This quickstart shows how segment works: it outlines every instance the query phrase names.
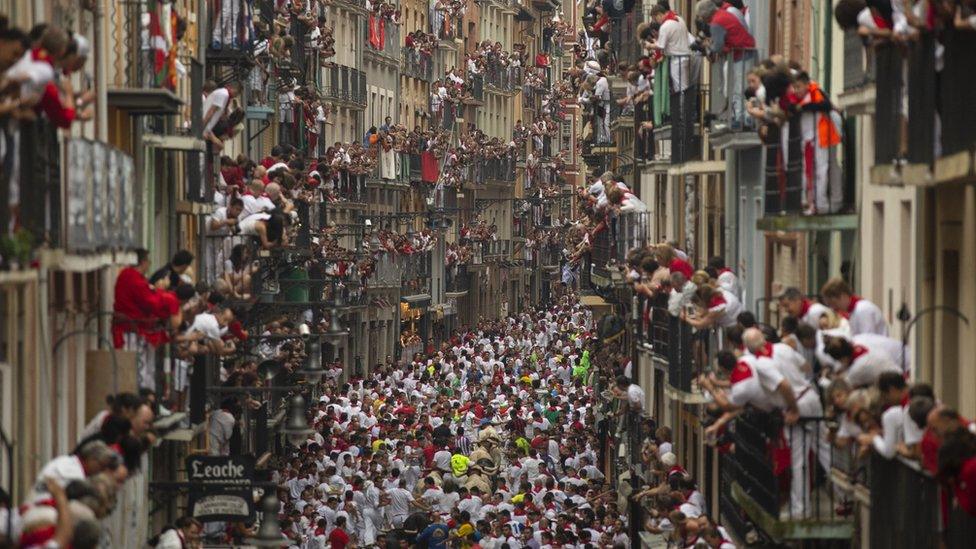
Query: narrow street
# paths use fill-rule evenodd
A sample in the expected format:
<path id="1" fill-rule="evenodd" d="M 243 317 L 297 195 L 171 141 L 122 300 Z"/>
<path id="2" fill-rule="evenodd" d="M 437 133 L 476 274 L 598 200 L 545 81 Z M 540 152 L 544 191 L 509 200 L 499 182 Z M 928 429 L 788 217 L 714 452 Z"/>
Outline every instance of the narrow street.
<path id="1" fill-rule="evenodd" d="M 0 548 L 454 548 L 515 549 L 817 547 L 957 549 L 971 546 L 976 527 L 976 268 L 976 110 L 969 107 L 976 71 L 976 6 L 970 0 L 430 0 L 0 0 L 0 340 Z"/>

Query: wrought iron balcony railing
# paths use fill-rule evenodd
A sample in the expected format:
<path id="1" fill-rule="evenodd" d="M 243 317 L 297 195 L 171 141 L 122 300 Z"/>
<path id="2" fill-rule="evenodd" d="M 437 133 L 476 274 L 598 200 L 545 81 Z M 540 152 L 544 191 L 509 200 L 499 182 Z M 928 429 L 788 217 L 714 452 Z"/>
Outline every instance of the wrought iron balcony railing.
<path id="1" fill-rule="evenodd" d="M 36 247 L 64 248 L 73 252 L 90 252 L 128 249 L 134 246 L 138 236 L 136 222 L 141 201 L 135 194 L 135 176 L 132 158 L 105 143 L 81 138 L 60 138 L 56 127 L 42 116 L 35 120 L 6 125 L 0 133 L 12 145 L 4 149 L 1 160 L 4 166 L 19 166 L 17 170 L 0 170 L 0 200 L 9 205 L 0 211 L 0 226 L 5 228 L 0 236 L 0 256 L 3 268 L 26 267 Z M 12 139 L 15 131 L 19 139 Z"/>
<path id="2" fill-rule="evenodd" d="M 372 51 L 399 60 L 401 51 L 400 32 L 400 26 L 392 23 L 386 20 L 378 20 L 372 13 L 368 18 L 369 39 L 367 41 L 367 51 Z"/>
<path id="3" fill-rule="evenodd" d="M 903 161 L 910 164 L 931 165 L 944 157 L 961 153 L 971 156 L 976 148 L 976 115 L 970 107 L 969 91 L 976 79 L 972 61 L 976 45 L 976 36 L 969 32 L 947 29 L 937 42 L 932 32 L 922 29 L 916 39 L 906 44 L 881 44 L 874 47 L 875 90 L 875 164 L 882 165 Z M 938 45 L 944 47 L 942 72 L 936 74 Z M 967 173 L 948 177 L 971 175 L 973 171 L 971 166 Z M 939 80 L 953 85 L 936 86 Z"/>
<path id="4" fill-rule="evenodd" d="M 746 77 L 759 61 L 758 51 L 754 49 L 733 49 L 720 55 L 711 63 L 710 108 L 713 117 L 710 127 L 711 133 L 730 132 L 755 131 L 757 127 L 755 119 L 746 112 Z"/>
<path id="5" fill-rule="evenodd" d="M 701 124 L 708 91 L 702 86 L 703 57 L 697 53 L 690 55 L 667 56 L 660 64 L 654 80 L 654 89 L 652 114 L 656 134 L 661 134 L 663 140 L 670 142 L 670 147 L 658 147 L 657 160 L 669 160 L 673 165 L 701 159 Z"/>
<path id="6" fill-rule="evenodd" d="M 162 3 L 136 0 L 122 0 L 111 4 L 108 13 L 111 23 L 117 32 L 110 33 L 110 47 L 114 60 L 111 66 L 114 70 L 108 86 L 108 101 L 110 106 L 119 108 L 134 114 L 152 114 L 157 115 L 176 114 L 183 102 L 174 94 L 178 77 L 175 65 L 165 60 L 157 62 L 157 49 L 176 51 L 173 37 L 153 36 L 151 30 L 153 20 L 160 20 L 167 13 L 162 8 Z"/>
<path id="7" fill-rule="evenodd" d="M 429 82 L 433 81 L 433 59 L 431 55 L 420 51 L 415 48 L 404 48 L 402 51 L 403 73 L 408 76 Z"/>
<path id="8" fill-rule="evenodd" d="M 766 535 L 779 543 L 808 539 L 832 539 L 849 540 L 853 533 L 853 518 L 838 508 L 826 474 L 815 474 L 818 467 L 829 466 L 833 449 L 827 442 L 826 435 L 830 427 L 827 419 L 820 417 L 801 418 L 796 426 L 784 428 L 780 414 L 750 410 L 741 415 L 719 437 L 718 443 L 731 449 L 720 457 L 721 492 L 720 496 L 722 509 L 737 508 L 743 510 Z M 786 457 L 790 454 L 803 457 L 801 464 L 793 463 Z"/>
<path id="9" fill-rule="evenodd" d="M 484 76 L 485 83 L 489 86 L 497 90 L 504 92 L 513 92 L 521 88 L 521 67 L 504 67 L 490 62 L 485 69 Z"/>
<path id="10" fill-rule="evenodd" d="M 366 85 L 366 73 L 360 70 L 342 65 L 332 65 L 327 70 L 322 92 L 325 97 L 336 100 L 349 102 L 359 106 L 365 106 L 367 100 Z"/>
<path id="11" fill-rule="evenodd" d="M 608 278 L 611 269 L 616 266 L 624 264 L 627 252 L 636 247 L 641 246 L 648 242 L 651 220 L 649 212 L 628 212 L 624 211 L 605 220 L 603 229 L 597 233 L 593 241 L 590 257 L 593 273 Z"/>

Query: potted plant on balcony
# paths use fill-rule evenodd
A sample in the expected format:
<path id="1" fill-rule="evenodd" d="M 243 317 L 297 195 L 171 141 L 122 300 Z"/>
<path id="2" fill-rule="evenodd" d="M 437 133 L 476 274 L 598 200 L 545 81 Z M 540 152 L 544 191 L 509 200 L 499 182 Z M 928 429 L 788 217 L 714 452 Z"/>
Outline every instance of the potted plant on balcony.
<path id="1" fill-rule="evenodd" d="M 33 233 L 23 228 L 19 228 L 13 235 L 0 237 L 0 268 L 7 270 L 15 270 L 24 267 L 29 264 L 35 241 Z"/>

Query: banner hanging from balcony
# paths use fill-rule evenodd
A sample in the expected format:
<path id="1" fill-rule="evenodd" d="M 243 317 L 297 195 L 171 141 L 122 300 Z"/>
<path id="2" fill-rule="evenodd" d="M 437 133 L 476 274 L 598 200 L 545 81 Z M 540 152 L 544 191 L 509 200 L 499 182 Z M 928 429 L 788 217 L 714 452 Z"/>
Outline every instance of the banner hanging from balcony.
<path id="1" fill-rule="evenodd" d="M 186 459 L 186 470 L 189 484 L 188 505 L 191 516 L 203 522 L 212 521 L 252 521 L 255 517 L 252 489 L 255 461 L 252 456 L 191 456 Z"/>
<path id="2" fill-rule="evenodd" d="M 128 155 L 103 143 L 80 138 L 67 139 L 66 197 L 67 201 L 67 242 L 69 249 L 74 251 L 87 250 L 126 249 L 133 247 L 136 237 L 136 208 L 140 202 L 134 194 L 134 160 Z"/>

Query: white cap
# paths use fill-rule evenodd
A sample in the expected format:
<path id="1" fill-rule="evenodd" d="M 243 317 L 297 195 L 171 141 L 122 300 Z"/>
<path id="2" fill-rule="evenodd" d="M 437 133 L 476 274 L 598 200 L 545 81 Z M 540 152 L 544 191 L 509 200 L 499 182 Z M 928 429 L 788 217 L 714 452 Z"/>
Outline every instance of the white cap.
<path id="1" fill-rule="evenodd" d="M 668 452 L 661 456 L 661 460 L 664 465 L 669 467 L 673 467 L 676 463 L 676 456 L 673 452 Z"/>
<path id="2" fill-rule="evenodd" d="M 73 34 L 73 40 L 75 44 L 78 57 L 86 57 L 90 54 L 91 48 L 90 41 L 82 35 L 78 34 Z"/>

